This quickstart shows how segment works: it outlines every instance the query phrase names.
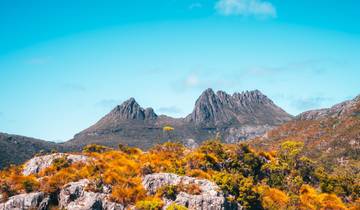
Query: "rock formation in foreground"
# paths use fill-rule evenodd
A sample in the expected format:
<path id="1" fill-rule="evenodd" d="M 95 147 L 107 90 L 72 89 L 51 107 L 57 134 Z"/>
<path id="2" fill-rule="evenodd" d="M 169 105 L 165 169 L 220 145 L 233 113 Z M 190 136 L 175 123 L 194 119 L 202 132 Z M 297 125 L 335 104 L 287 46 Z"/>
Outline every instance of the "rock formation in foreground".
<path id="1" fill-rule="evenodd" d="M 112 201 L 110 196 L 112 191 L 112 185 L 100 184 L 88 179 L 80 179 L 80 180 L 63 185 L 56 195 L 50 195 L 43 192 L 34 192 L 21 194 L 10 197 L 4 202 L 0 204 L 0 210 L 27 210 L 31 209 L 46 210 L 51 206 L 57 206 L 61 209 L 74 210 L 112 210 L 137 209 L 133 206 L 125 206 L 119 203 Z M 144 176 L 142 183 L 144 188 L 150 195 L 154 195 L 161 187 L 168 186 L 183 186 L 194 185 L 201 191 L 196 194 L 181 191 L 176 194 L 174 198 L 163 197 L 164 206 L 161 208 L 166 210 L 168 206 L 174 203 L 181 205 L 190 209 L 207 209 L 214 210 L 241 209 L 241 206 L 235 203 L 231 204 L 227 202 L 226 198 L 217 185 L 207 180 L 194 178 L 186 176 L 180 176 L 169 173 L 155 173 Z M 52 166 L 55 161 L 60 158 L 65 158 L 71 164 L 81 162 L 85 163 L 90 159 L 83 155 L 79 155 L 59 153 L 48 155 L 35 157 L 24 164 L 22 174 L 26 176 L 32 175 L 37 176 L 39 172 L 43 171 Z M 39 177 L 40 180 L 46 177 Z"/>

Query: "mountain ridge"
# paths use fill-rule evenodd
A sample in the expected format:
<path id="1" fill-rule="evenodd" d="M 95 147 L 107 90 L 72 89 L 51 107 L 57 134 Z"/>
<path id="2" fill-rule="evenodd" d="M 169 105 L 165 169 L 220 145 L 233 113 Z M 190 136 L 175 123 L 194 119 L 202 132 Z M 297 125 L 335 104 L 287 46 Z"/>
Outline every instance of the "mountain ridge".
<path id="1" fill-rule="evenodd" d="M 130 98 L 117 106 L 95 124 L 75 135 L 74 138 L 64 144 L 71 145 L 85 145 L 89 142 L 103 144 L 114 147 L 120 143 L 145 149 L 155 144 L 170 141 L 179 141 L 185 144 L 191 142 L 200 143 L 206 139 L 218 137 L 224 138 L 225 142 L 232 143 L 239 141 L 248 139 L 255 136 L 262 135 L 269 129 L 288 121 L 293 117 L 277 106 L 266 96 L 258 90 L 246 91 L 230 95 L 223 91 L 214 92 L 211 88 L 207 88 L 199 97 L 196 101 L 193 111 L 183 118 L 175 118 L 164 115 L 157 115 L 152 108 L 144 108 L 139 105 L 134 98 Z M 163 126 L 170 126 L 175 129 L 171 132 L 163 132 Z M 152 143 L 149 139 L 154 139 Z"/>
<path id="2" fill-rule="evenodd" d="M 74 139 L 68 141 L 63 143 L 56 143 L 23 136 L 0 133 L 0 168 L 6 167 L 10 164 L 18 164 L 23 162 L 42 150 L 49 153 L 51 150 L 66 151 L 73 151 L 81 149 L 82 146 L 93 143 L 115 147 L 119 144 L 123 144 L 131 146 L 141 145 L 145 146 L 150 146 L 168 141 L 178 141 L 177 137 L 185 139 L 181 142 L 189 147 L 193 147 L 199 144 L 193 137 L 202 136 L 202 140 L 214 138 L 219 138 L 228 143 L 233 143 L 255 137 L 251 143 L 257 147 L 274 148 L 270 145 L 278 145 L 281 140 L 285 138 L 292 138 L 295 140 L 310 140 L 315 138 L 302 133 L 313 128 L 322 128 L 324 125 L 333 130 L 329 135 L 319 131 L 314 132 L 314 137 L 323 135 L 329 137 L 330 134 L 344 140 L 346 144 L 351 143 L 353 149 L 356 141 L 353 139 L 360 135 L 353 130 L 345 130 L 347 126 L 356 126 L 360 118 L 360 95 L 351 100 L 345 101 L 326 109 L 312 110 L 304 112 L 296 116 L 292 120 L 278 126 L 270 126 L 262 125 L 258 126 L 248 125 L 243 125 L 240 127 L 222 127 L 216 128 L 209 126 L 200 128 L 192 123 L 188 125 L 186 118 L 192 115 L 190 114 L 182 118 L 174 118 L 163 115 L 157 115 L 152 108 L 142 108 L 133 97 L 123 103 L 132 105 L 127 106 L 132 114 L 128 115 L 122 115 L 120 104 L 110 111 L 110 113 L 98 121 L 120 114 L 120 118 L 127 119 L 131 119 L 131 123 L 123 121 L 112 124 L 111 129 L 98 130 L 102 126 L 92 126 L 75 135 Z M 234 104 L 230 98 L 249 94 L 228 94 L 223 91 L 217 91 L 216 94 L 220 101 L 230 107 L 234 108 Z M 165 125 L 170 125 L 174 127 L 174 130 L 169 132 L 162 130 Z M 148 136 L 141 136 L 140 130 L 147 130 Z M 120 138 L 116 135 L 117 133 L 128 134 Z M 111 137 L 109 138 L 96 138 L 97 135 Z M 153 136 L 147 141 L 143 141 L 144 138 L 148 138 L 149 134 Z M 218 135 L 220 132 L 228 132 L 227 135 Z M 89 129 L 95 129 L 96 132 L 88 133 Z M 190 133 L 192 136 L 184 135 L 184 133 Z M 142 120 L 135 119 L 140 116 Z M 82 140 L 90 139 L 90 141 L 84 141 Z"/>

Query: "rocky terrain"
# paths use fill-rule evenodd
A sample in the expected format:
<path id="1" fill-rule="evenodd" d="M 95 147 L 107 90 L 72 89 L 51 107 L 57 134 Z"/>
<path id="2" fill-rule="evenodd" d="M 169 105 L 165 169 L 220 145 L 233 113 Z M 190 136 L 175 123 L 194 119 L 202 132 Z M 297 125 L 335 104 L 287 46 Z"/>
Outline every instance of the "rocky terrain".
<path id="1" fill-rule="evenodd" d="M 179 141 L 191 147 L 200 143 L 205 140 L 213 138 L 219 138 L 228 143 L 232 143 L 241 141 L 263 135 L 266 131 L 292 119 L 292 117 L 283 110 L 277 106 L 267 97 L 257 90 L 237 93 L 230 95 L 222 91 L 215 92 L 211 89 L 206 89 L 196 101 L 193 112 L 184 118 L 172 118 L 164 115 L 158 116 L 152 108 L 142 108 L 133 97 L 113 109 L 113 110 L 94 125 L 75 135 L 75 137 L 64 145 L 75 147 L 93 143 L 115 147 L 120 143 L 126 145 L 139 147 L 143 149 L 147 149 L 157 143 L 162 143 L 168 141 Z M 169 126 L 174 129 L 168 132 L 162 128 Z"/>
<path id="2" fill-rule="evenodd" d="M 251 144 L 256 148 L 271 150 L 276 150 L 281 143 L 289 139 L 304 142 L 306 150 L 304 151 L 306 155 L 323 163 L 329 167 L 333 167 L 335 165 L 342 165 L 353 164 L 359 161 L 360 155 L 360 95 L 355 98 L 335 105 L 330 108 L 309 111 L 299 114 L 296 119 L 280 126 L 270 131 L 263 137 L 251 141 Z"/>
<path id="3" fill-rule="evenodd" d="M 132 205 L 124 206 L 123 204 L 115 202 L 111 199 L 112 186 L 108 184 L 104 184 L 98 185 L 94 180 L 84 179 L 80 180 L 68 183 L 62 186 L 59 190 L 52 194 L 39 191 L 19 194 L 8 198 L 4 201 L 0 196 L 0 210 L 12 210 L 17 209 L 21 210 L 32 209 L 46 210 L 55 206 L 60 209 L 75 210 L 111 210 L 138 209 Z M 176 204 L 192 209 L 209 209 L 213 210 L 236 209 L 241 209 L 241 205 L 228 202 L 218 186 L 214 183 L 204 179 L 200 179 L 168 173 L 153 173 L 142 177 L 142 187 L 146 190 L 149 195 L 155 195 L 160 188 L 167 186 L 186 186 L 193 185 L 198 187 L 200 193 L 192 194 L 180 191 L 176 193 L 174 198 L 170 198 L 165 196 L 162 198 L 164 203 L 162 209 L 166 209 L 170 206 Z M 37 176 L 39 181 L 45 178 L 44 176 L 39 176 L 40 172 L 45 170 L 50 167 L 58 160 L 62 158 L 68 161 L 69 165 L 79 163 L 85 164 L 92 158 L 82 155 L 58 153 L 35 157 L 25 163 L 21 172 L 23 176 Z M 95 189 L 92 186 L 97 185 Z"/>
<path id="4" fill-rule="evenodd" d="M 262 209 L 266 210 L 279 209 L 309 209 L 354 210 L 360 207 L 360 195 L 358 190 L 360 186 L 359 167 L 346 167 L 334 165 L 329 169 L 324 169 L 315 161 L 303 155 L 304 144 L 294 141 L 287 141 L 283 143 L 277 152 L 254 151 L 246 144 L 225 144 L 218 141 L 206 141 L 194 149 L 189 149 L 178 143 L 168 143 L 157 145 L 145 152 L 137 148 L 123 147 L 116 149 L 99 145 L 87 145 L 81 153 L 54 153 L 34 157 L 22 165 L 10 167 L 4 170 L 0 170 L 0 210 L 31 210 L 35 209 L 44 210 L 58 210 L 62 209 L 73 210 L 121 210 L 125 209 L 134 210 L 198 210 L 207 209 L 211 210 Z"/>

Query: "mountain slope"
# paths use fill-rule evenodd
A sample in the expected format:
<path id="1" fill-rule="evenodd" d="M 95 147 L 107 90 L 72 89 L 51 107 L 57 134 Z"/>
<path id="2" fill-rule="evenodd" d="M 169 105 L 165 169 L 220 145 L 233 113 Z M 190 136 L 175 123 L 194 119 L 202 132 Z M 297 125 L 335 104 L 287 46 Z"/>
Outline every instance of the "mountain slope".
<path id="1" fill-rule="evenodd" d="M 207 89 L 201 95 L 196 102 L 193 112 L 184 118 L 174 118 L 163 115 L 158 116 L 151 108 L 142 108 L 133 97 L 118 106 L 92 126 L 75 135 L 73 139 L 64 144 L 68 146 L 80 147 L 90 143 L 95 143 L 115 147 L 120 143 L 141 148 L 146 149 L 158 143 L 162 143 L 168 141 L 179 141 L 189 146 L 193 146 L 211 138 L 219 137 L 226 142 L 236 142 L 248 139 L 252 137 L 262 135 L 268 130 L 283 123 L 292 119 L 292 117 L 276 105 L 258 90 L 239 93 L 230 95 L 222 91 L 215 92 L 211 89 Z M 166 126 L 170 126 L 175 129 L 169 131 L 162 129 Z"/>
<path id="2" fill-rule="evenodd" d="M 62 146 L 58 144 L 54 143 L 27 137 L 2 133 L 0 133 L 0 168 L 3 168 L 12 164 L 19 164 L 29 159 L 41 151 L 48 152 L 52 150 L 56 150 L 60 151 L 62 150 Z"/>
<path id="3" fill-rule="evenodd" d="M 304 142 L 306 150 L 305 151 L 306 155 L 319 161 L 330 167 L 330 166 L 335 164 L 346 165 L 360 160 L 360 95 L 352 100 L 346 101 L 327 109 L 314 110 L 305 112 L 297 116 L 295 120 L 286 123 L 273 130 L 269 131 L 266 136 L 252 141 L 252 144 L 257 148 L 276 149 L 280 143 L 286 140 L 295 140 Z"/>

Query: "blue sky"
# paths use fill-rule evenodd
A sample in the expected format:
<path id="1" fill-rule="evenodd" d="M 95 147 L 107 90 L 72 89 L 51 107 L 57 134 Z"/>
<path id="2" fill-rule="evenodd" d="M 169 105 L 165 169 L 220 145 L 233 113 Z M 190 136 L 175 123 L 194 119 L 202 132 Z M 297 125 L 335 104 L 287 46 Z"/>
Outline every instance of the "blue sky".
<path id="1" fill-rule="evenodd" d="M 360 94 L 360 22 L 360 1 L 350 0 L 339 1 L 331 0 L 265 0 L 168 0 L 164 1 L 128 0 L 101 1 L 85 0 L 38 1 L 16 0 L 8 1 L 0 0 L 0 131 L 56 141 L 68 140 L 76 133 L 94 123 L 116 105 L 133 96 L 143 107 L 153 107 L 157 113 L 178 117 L 190 113 L 196 99 L 205 88 L 221 89 L 230 92 L 259 89 L 287 111 L 294 115 L 309 109 L 325 107 Z"/>

